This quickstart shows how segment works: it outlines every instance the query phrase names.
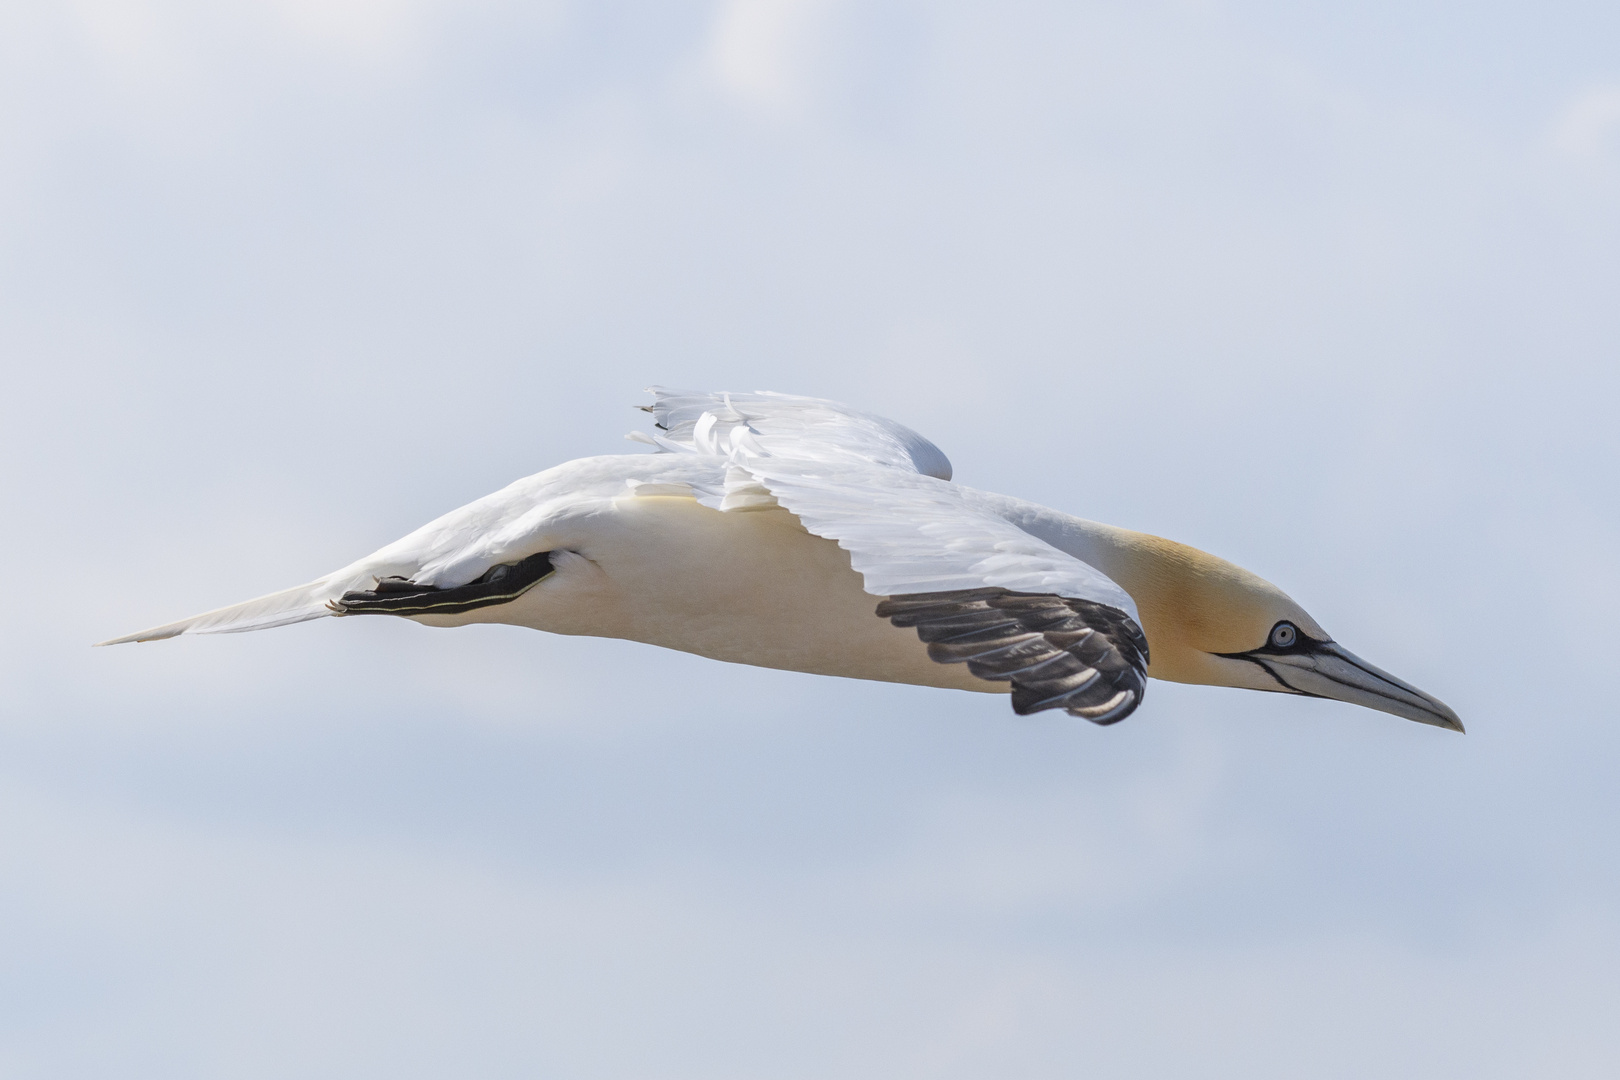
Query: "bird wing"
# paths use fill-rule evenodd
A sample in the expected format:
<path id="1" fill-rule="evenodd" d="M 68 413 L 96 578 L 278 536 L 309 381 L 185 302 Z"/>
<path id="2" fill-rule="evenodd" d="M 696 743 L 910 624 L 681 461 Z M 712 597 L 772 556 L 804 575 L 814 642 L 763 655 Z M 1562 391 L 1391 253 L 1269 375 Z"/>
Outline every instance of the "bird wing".
<path id="1" fill-rule="evenodd" d="M 512 547 L 512 534 L 523 534 L 522 500 L 511 497 L 516 485 L 450 512 L 373 554 L 309 583 L 99 643 L 107 645 L 160 640 L 184 634 L 234 633 L 278 627 L 343 613 L 340 601 L 344 596 L 392 581 L 405 580 L 431 587 L 446 577 L 446 566 L 454 566 L 455 585 L 470 582 L 502 561 L 503 549 Z"/>
<path id="2" fill-rule="evenodd" d="M 867 591 L 879 595 L 999 587 L 1018 591 L 1045 592 L 1114 607 L 1135 621 L 1137 608 L 1128 593 L 1097 569 L 1025 531 L 1002 515 L 985 496 L 950 482 L 950 464 L 933 443 L 898 423 L 829 401 L 779 394 L 680 391 L 654 387 L 655 403 L 648 407 L 661 433 L 642 439 L 669 453 L 725 459 L 724 484 L 692 485 L 698 500 L 721 510 L 741 510 L 779 504 L 796 514 L 811 533 L 838 541 L 851 555 L 855 569 L 863 574 Z"/>
<path id="3" fill-rule="evenodd" d="M 187 633 L 233 633 L 276 627 L 354 611 L 420 612 L 461 610 L 507 600 L 538 581 L 549 566 L 534 557 L 542 551 L 545 525 L 570 507 L 607 502 L 626 491 L 626 485 L 664 479 L 690 489 L 718 491 L 725 467 L 711 459 L 674 460 L 633 455 L 579 459 L 523 479 L 439 517 L 382 549 L 312 582 L 100 643 L 104 645 L 159 640 Z"/>
<path id="4" fill-rule="evenodd" d="M 1057 707 L 1102 724 L 1121 720 L 1139 704 L 1144 694 L 1148 649 L 1131 596 L 1099 570 L 1017 527 L 973 490 L 904 468 L 732 455 L 721 495 L 698 495 L 720 509 L 749 509 L 772 501 L 794 513 L 810 533 L 834 540 L 846 550 L 868 593 L 883 599 L 874 612 L 901 627 L 913 627 L 937 663 L 965 662 L 978 678 L 1011 682 L 1014 708 L 1020 715 Z"/>
<path id="5" fill-rule="evenodd" d="M 631 437 L 670 452 L 729 457 L 738 453 L 754 458 L 784 456 L 816 462 L 880 465 L 949 480 L 952 474 L 950 462 L 936 446 L 914 431 L 888 419 L 825 400 L 767 392 L 743 393 L 686 391 L 654 387 L 655 403 L 642 407 L 653 415 L 659 434 L 634 433 Z"/>
<path id="6" fill-rule="evenodd" d="M 964 662 L 978 677 L 1011 683 L 1016 712 L 1060 708 L 1103 724 L 1123 718 L 1142 700 L 1147 650 L 1130 595 L 1097 569 L 1020 529 L 983 496 L 949 482 L 950 463 L 932 443 L 895 422 L 824 401 L 773 394 L 709 394 L 659 390 L 651 410 L 661 432 L 645 440 L 686 459 L 586 458 L 537 474 L 442 517 L 371 555 L 312 583 L 107 642 L 155 640 L 180 634 L 246 631 L 346 612 L 349 600 L 394 613 L 504 602 L 545 575 L 550 562 L 538 558 L 542 524 L 564 503 L 608 501 L 625 491 L 684 488 L 704 504 L 728 512 L 783 505 L 811 531 L 846 548 L 869 593 L 883 598 L 875 614 L 916 632 L 939 663 Z"/>
<path id="7" fill-rule="evenodd" d="M 1113 723 L 1132 712 L 1143 696 L 1148 649 L 1131 596 L 1099 570 L 1025 531 L 998 512 L 989 499 L 952 483 L 949 463 L 932 443 L 898 423 L 827 401 L 776 394 L 703 393 L 654 388 L 653 415 L 661 433 L 644 439 L 667 452 L 726 459 L 721 489 L 693 489 L 699 501 L 723 511 L 743 511 L 779 505 L 794 513 L 809 532 L 840 543 L 869 593 L 882 599 L 875 614 L 915 631 L 938 663 L 964 662 L 978 678 L 1011 682 L 1015 712 L 1060 708 L 1100 723 Z"/>

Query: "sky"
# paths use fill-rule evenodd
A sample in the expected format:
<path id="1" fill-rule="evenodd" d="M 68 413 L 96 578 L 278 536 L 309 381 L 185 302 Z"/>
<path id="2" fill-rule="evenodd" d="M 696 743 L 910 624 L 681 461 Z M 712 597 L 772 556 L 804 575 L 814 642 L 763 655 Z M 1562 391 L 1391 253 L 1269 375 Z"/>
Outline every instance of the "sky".
<path id="1" fill-rule="evenodd" d="M 405 0 L 17 0 L 0 9 L 0 560 L 8 570 L 0 638 L 0 1076 L 23 1078 L 1020 1078 L 1612 1077 L 1620 1067 L 1620 734 L 1612 692 L 1620 598 L 1620 7 L 1596 3 L 788 0 L 537 2 Z M 516 478 L 581 455 L 624 452 L 651 383 L 829 396 L 916 427 L 951 456 L 958 481 L 1204 547 L 1279 583 L 1348 648 L 1450 703 L 1469 725 L 1466 737 L 1336 703 L 1153 682 L 1138 713 L 1106 730 L 1063 717 L 1014 718 L 1000 698 L 740 668 L 626 642 L 357 619 L 98 651 L 89 643 L 314 578 Z"/>

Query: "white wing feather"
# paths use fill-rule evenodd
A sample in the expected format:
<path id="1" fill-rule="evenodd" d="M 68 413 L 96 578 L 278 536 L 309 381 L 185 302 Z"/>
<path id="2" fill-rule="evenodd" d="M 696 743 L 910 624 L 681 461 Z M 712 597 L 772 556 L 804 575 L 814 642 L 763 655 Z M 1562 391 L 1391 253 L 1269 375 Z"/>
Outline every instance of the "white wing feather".
<path id="1" fill-rule="evenodd" d="M 920 474 L 868 466 L 824 466 L 775 458 L 735 464 L 799 518 L 810 532 L 836 541 L 850 553 L 853 568 L 862 574 L 867 593 L 886 596 L 999 587 L 1018 592 L 1048 594 L 1106 604 L 1139 619 L 1135 603 L 1126 591 L 1097 569 L 1030 534 L 1000 515 L 975 490 Z"/>
<path id="2" fill-rule="evenodd" d="M 106 641 L 102 645 L 159 640 L 187 633 L 229 633 L 257 630 L 312 620 L 334 614 L 327 604 L 354 590 L 369 588 L 377 577 L 402 576 L 420 584 L 453 587 L 473 580 L 497 564 L 513 561 L 544 550 L 545 530 L 557 518 L 580 507 L 605 503 L 644 483 L 671 485 L 684 491 L 713 492 L 719 499 L 725 463 L 714 459 L 637 456 L 608 456 L 575 460 L 528 477 L 444 515 L 366 557 L 307 584 Z"/>
<path id="3" fill-rule="evenodd" d="M 654 387 L 655 403 L 648 408 L 662 432 L 639 438 L 669 452 L 728 457 L 739 454 L 752 458 L 782 456 L 800 460 L 880 465 L 949 480 L 952 474 L 950 462 L 940 450 L 924 437 L 896 422 L 830 401 L 768 392 L 742 393 L 683 391 Z"/>
<path id="4" fill-rule="evenodd" d="M 185 633 L 228 633 L 270 628 L 306 621 L 329 614 L 324 604 L 342 594 L 342 587 L 333 592 L 330 577 L 135 633 L 97 643 L 107 645 L 161 640 Z"/>
<path id="5" fill-rule="evenodd" d="M 650 410 L 665 432 L 649 440 L 668 452 L 723 457 L 728 465 L 722 493 L 697 492 L 700 501 L 723 511 L 749 510 L 776 502 L 793 512 L 810 532 L 836 541 L 847 551 L 869 594 L 880 596 L 998 587 L 1020 592 L 1047 593 L 1105 604 L 1139 618 L 1130 594 L 1099 570 L 1029 533 L 1000 514 L 990 499 L 951 482 L 949 461 L 927 439 L 896 423 L 828 401 L 777 394 L 703 393 L 652 388 L 658 399 Z"/>
<path id="6" fill-rule="evenodd" d="M 493 566 L 542 551 L 548 524 L 583 504 L 603 504 L 647 484 L 646 493 L 688 490 L 703 504 L 728 513 L 781 505 L 797 515 L 810 532 L 839 542 L 873 596 L 997 587 L 1090 600 L 1137 615 L 1129 594 L 1095 568 L 1024 531 L 999 513 L 989 498 L 949 482 L 951 465 L 934 444 L 894 421 L 817 399 L 771 394 L 698 393 L 657 389 L 652 412 L 662 430 L 647 441 L 673 456 L 586 458 L 544 471 L 442 516 L 367 557 L 307 584 L 118 638 L 102 644 L 157 640 L 185 633 L 229 633 L 286 625 L 329 615 L 328 603 L 383 576 L 399 575 L 421 584 L 451 587 L 474 580 Z"/>

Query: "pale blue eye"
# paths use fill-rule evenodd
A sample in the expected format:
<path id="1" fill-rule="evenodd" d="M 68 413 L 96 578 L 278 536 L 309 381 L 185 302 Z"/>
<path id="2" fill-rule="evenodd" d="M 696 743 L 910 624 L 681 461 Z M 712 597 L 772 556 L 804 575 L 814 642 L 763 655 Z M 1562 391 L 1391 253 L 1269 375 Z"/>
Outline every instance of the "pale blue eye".
<path id="1" fill-rule="evenodd" d="M 1297 630 L 1292 624 L 1285 621 L 1277 624 L 1273 629 L 1270 636 L 1270 642 L 1273 647 L 1280 648 L 1288 648 L 1294 645 L 1297 639 Z"/>

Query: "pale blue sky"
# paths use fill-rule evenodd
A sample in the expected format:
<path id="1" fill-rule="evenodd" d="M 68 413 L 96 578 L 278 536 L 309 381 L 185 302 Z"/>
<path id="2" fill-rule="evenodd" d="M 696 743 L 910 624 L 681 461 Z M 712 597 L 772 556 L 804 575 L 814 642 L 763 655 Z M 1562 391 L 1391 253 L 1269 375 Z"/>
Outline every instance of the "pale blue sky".
<path id="1" fill-rule="evenodd" d="M 0 633 L 0 1076 L 30 1077 L 1107 1078 L 1611 1077 L 1620 1067 L 1620 737 L 1613 698 L 1620 553 L 1620 8 L 1599 4 L 954 3 L 763 0 L 663 4 L 404 0 L 25 0 L 0 10 L 0 487 L 9 617 Z M 815 393 L 893 416 L 937 441 L 966 482 L 1203 546 L 1283 585 L 1348 647 L 1453 704 L 1467 737 L 1336 704 L 1157 683 L 1125 725 L 1014 718 L 999 699 L 738 668 L 626 643 L 363 620 L 92 652 L 89 642 L 312 578 L 516 477 L 586 453 L 621 452 L 647 383 Z"/>

